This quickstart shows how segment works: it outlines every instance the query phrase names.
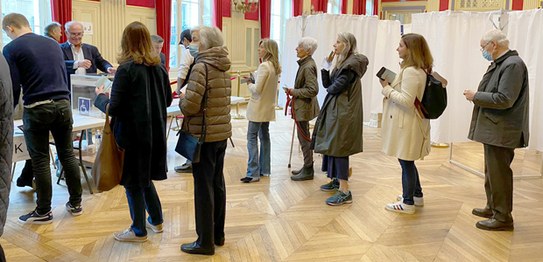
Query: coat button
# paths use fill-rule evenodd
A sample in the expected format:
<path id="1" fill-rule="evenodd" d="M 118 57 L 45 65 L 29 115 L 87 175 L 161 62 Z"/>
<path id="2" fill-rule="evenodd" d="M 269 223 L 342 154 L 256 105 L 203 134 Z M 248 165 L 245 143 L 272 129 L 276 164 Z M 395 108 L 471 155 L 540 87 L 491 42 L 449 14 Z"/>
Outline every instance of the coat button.
<path id="1" fill-rule="evenodd" d="M 392 115 L 390 115 L 391 120 L 392 119 Z"/>

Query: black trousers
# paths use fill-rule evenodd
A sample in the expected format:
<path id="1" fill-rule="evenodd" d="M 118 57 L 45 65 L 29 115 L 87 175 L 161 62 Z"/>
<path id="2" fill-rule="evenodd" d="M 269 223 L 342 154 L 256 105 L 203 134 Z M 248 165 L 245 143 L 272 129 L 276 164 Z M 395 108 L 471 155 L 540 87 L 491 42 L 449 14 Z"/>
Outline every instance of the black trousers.
<path id="1" fill-rule="evenodd" d="M 224 237 L 225 212 L 226 208 L 226 191 L 223 171 L 225 152 L 227 144 L 227 140 L 216 142 L 207 142 L 202 145 L 200 159 L 200 163 L 193 163 L 194 193 L 196 231 L 198 236 L 197 242 L 204 248 L 214 248 L 214 240 L 219 239 Z"/>
<path id="2" fill-rule="evenodd" d="M 487 208 L 490 208 L 494 214 L 493 218 L 502 222 L 512 222 L 513 219 L 511 215 L 512 210 L 513 188 L 513 173 L 510 167 L 514 157 L 514 148 L 507 148 L 484 144 L 485 172 L 485 190 L 487 198 Z"/>

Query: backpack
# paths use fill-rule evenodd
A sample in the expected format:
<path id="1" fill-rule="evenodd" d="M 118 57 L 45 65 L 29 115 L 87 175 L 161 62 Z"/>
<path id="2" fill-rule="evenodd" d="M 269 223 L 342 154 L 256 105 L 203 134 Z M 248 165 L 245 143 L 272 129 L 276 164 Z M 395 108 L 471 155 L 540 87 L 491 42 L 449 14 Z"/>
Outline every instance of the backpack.
<path id="1" fill-rule="evenodd" d="M 415 100 L 415 106 L 420 113 L 427 119 L 437 119 L 444 112 L 447 105 L 447 94 L 446 89 L 439 80 L 438 80 L 433 76 L 427 73 L 426 85 L 422 99 L 420 101 L 417 97 Z"/>

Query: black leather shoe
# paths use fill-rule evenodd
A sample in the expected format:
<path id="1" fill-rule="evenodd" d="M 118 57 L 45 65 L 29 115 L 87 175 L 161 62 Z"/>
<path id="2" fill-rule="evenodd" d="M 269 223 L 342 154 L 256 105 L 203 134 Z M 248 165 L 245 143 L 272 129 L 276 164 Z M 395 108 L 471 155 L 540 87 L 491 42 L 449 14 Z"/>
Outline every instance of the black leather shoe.
<path id="1" fill-rule="evenodd" d="M 215 239 L 214 244 L 215 242 L 215 245 L 219 246 L 223 246 L 225 242 L 225 238 L 224 237 L 220 237 L 222 238 Z"/>
<path id="2" fill-rule="evenodd" d="M 291 171 L 292 175 L 296 175 L 302 172 L 303 171 L 303 167 L 297 170 L 293 170 Z"/>
<path id="3" fill-rule="evenodd" d="M 195 240 L 195 242 L 183 244 L 181 246 L 181 251 L 191 254 L 213 255 L 214 255 L 214 248 L 205 248 L 201 247 Z"/>
<path id="4" fill-rule="evenodd" d="M 512 221 L 510 222 L 502 222 L 492 218 L 491 219 L 480 221 L 476 223 L 476 227 L 483 230 L 496 231 L 512 231 L 514 230 L 514 226 Z"/>
<path id="5" fill-rule="evenodd" d="M 32 187 L 32 179 L 28 181 L 26 181 L 22 176 L 18 178 L 16 182 L 17 187 L 26 187 L 24 186 Z"/>
<path id="6" fill-rule="evenodd" d="M 472 210 L 472 214 L 477 216 L 487 218 L 491 218 L 493 217 L 493 213 L 492 210 L 485 208 L 475 208 Z"/>

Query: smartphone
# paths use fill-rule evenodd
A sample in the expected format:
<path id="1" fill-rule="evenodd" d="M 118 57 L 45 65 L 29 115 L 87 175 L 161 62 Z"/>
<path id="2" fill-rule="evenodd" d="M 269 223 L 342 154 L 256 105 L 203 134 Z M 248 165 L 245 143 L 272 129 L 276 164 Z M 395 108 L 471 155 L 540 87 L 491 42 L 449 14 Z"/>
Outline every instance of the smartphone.
<path id="1" fill-rule="evenodd" d="M 332 61 L 335 55 L 335 52 L 333 51 L 332 50 L 328 56 L 327 61 L 330 62 Z"/>

